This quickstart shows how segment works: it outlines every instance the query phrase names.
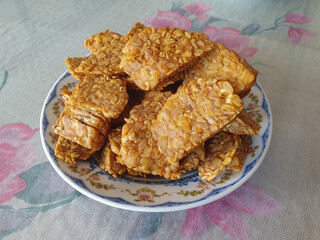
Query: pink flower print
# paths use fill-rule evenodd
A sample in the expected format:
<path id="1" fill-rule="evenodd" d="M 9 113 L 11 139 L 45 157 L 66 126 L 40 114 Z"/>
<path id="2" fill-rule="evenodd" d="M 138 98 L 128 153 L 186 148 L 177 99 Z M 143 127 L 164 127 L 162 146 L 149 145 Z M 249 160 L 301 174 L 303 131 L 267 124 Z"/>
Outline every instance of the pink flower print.
<path id="1" fill-rule="evenodd" d="M 251 110 L 255 108 L 255 105 L 253 103 L 249 103 L 251 104 L 248 104 L 246 108 L 247 110 Z"/>
<path id="2" fill-rule="evenodd" d="M 197 188 L 201 189 L 204 188 L 205 188 L 209 185 L 205 182 L 202 181 L 198 183 Z"/>
<path id="3" fill-rule="evenodd" d="M 255 118 L 256 116 L 256 112 L 254 111 L 250 112 L 249 113 L 249 114 L 251 118 Z"/>
<path id="4" fill-rule="evenodd" d="M 249 154 L 253 152 L 254 151 L 254 147 L 250 146 L 247 148 L 247 154 Z"/>
<path id="5" fill-rule="evenodd" d="M 312 38 L 314 37 L 314 34 L 311 32 L 307 30 L 300 28 L 296 28 L 291 27 L 288 31 L 288 36 L 292 44 L 297 44 L 302 41 L 302 39 L 303 37 Z"/>
<path id="6" fill-rule="evenodd" d="M 148 27 L 160 28 L 163 27 L 173 26 L 177 28 L 182 28 L 187 30 L 191 28 L 192 26 L 192 21 L 185 16 L 180 16 L 182 15 L 178 12 L 170 11 L 162 11 L 158 10 L 157 15 L 158 16 L 153 16 L 145 18 L 143 21 L 144 25 Z"/>
<path id="7" fill-rule="evenodd" d="M 305 16 L 301 13 L 297 12 L 291 12 L 286 15 L 285 21 L 286 23 L 301 24 L 309 23 L 313 21 L 314 20 Z"/>
<path id="8" fill-rule="evenodd" d="M 204 4 L 201 0 L 197 0 L 196 2 L 186 5 L 179 7 L 183 10 L 190 13 L 195 14 L 196 18 L 201 22 L 206 22 L 209 18 L 209 16 L 205 13 L 211 9 L 211 6 L 209 5 Z"/>
<path id="9" fill-rule="evenodd" d="M 153 197 L 152 193 L 148 192 L 139 192 L 137 195 L 138 199 L 142 201 L 153 201 Z"/>
<path id="10" fill-rule="evenodd" d="M 14 196 L 27 187 L 23 179 L 19 177 L 9 177 L 4 180 L 5 181 L 0 182 L 0 204 L 4 203 L 12 199 Z"/>
<path id="11" fill-rule="evenodd" d="M 202 32 L 206 34 L 210 39 L 212 41 L 216 43 L 222 43 L 228 48 L 236 52 L 240 55 L 241 58 L 245 58 L 254 56 L 258 50 L 258 49 L 249 46 L 250 44 L 250 38 L 247 36 L 243 36 L 241 35 L 241 31 L 233 28 L 224 27 L 219 29 L 215 27 L 211 26 L 207 26 Z"/>
<path id="12" fill-rule="evenodd" d="M 0 181 L 1 185 L 0 198 L 0 204 L 6 202 L 10 200 L 18 193 L 26 187 L 24 180 L 15 176 L 25 171 L 26 171 L 37 158 L 35 151 L 32 145 L 28 142 L 39 129 L 31 129 L 28 125 L 20 123 L 15 123 L 13 124 L 6 124 L 0 128 Z"/>
<path id="13" fill-rule="evenodd" d="M 249 238 L 249 228 L 245 220 L 244 215 L 245 214 L 260 216 L 280 210 L 280 205 L 273 199 L 263 193 L 261 189 L 248 183 L 245 183 L 238 189 L 223 198 L 206 205 L 196 208 L 187 210 L 187 213 L 185 221 L 181 231 L 183 237 L 195 237 L 200 235 L 206 231 L 209 223 L 208 219 L 210 220 L 219 227 L 232 238 L 244 240 Z"/>
<path id="14" fill-rule="evenodd" d="M 81 168 L 81 170 L 82 174 L 87 175 L 91 172 L 91 170 L 86 168 Z"/>

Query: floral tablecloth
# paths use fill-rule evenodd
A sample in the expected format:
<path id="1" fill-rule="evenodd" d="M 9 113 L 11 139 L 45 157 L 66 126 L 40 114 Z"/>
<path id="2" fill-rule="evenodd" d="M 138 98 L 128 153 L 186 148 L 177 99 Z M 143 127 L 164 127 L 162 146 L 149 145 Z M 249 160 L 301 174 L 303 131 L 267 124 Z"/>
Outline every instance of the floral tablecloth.
<path id="1" fill-rule="evenodd" d="M 320 229 L 320 150 L 319 146 L 320 124 L 320 34 L 320 6 L 317 0 L 301 1 L 254 1 L 250 0 L 238 1 L 141 1 L 35 1 L 0 1 L 0 114 L 0 239 L 195 239 L 319 239 Z M 182 211 L 165 213 L 145 213 L 123 210 L 107 206 L 85 197 L 65 183 L 51 167 L 41 147 L 39 132 L 39 123 L 41 108 L 49 90 L 58 77 L 66 70 L 64 58 L 85 55 L 89 53 L 83 46 L 83 41 L 92 34 L 109 28 L 122 34 L 126 33 L 135 22 L 141 22 L 148 26 L 159 27 L 171 25 L 207 34 L 212 41 L 222 43 L 237 52 L 259 71 L 258 80 L 265 90 L 272 108 L 274 124 L 272 142 L 266 158 L 256 173 L 240 188 L 223 198 L 201 207 Z M 254 110 L 251 117 L 256 117 Z"/>

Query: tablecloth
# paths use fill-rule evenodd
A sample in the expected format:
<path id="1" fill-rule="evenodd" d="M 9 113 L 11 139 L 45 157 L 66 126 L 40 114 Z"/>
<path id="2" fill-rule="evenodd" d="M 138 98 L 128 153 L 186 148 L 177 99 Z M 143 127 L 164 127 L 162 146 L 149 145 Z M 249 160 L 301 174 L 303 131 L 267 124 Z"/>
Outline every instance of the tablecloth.
<path id="1" fill-rule="evenodd" d="M 11 1 L 0 1 L 0 178 L 0 239 L 194 239 L 319 239 L 320 229 L 320 140 L 320 38 L 320 2 L 315 0 L 297 1 L 228 0 L 178 1 L 153 1 L 149 0 L 129 1 L 119 0 L 107 1 L 15 0 Z M 114 208 L 92 200 L 76 191 L 63 181 L 53 169 L 45 155 L 40 142 L 39 123 L 41 109 L 49 89 L 65 70 L 64 59 L 68 57 L 83 56 L 89 53 L 83 46 L 83 41 L 93 34 L 108 28 L 124 35 L 136 21 L 149 26 L 159 27 L 171 25 L 193 31 L 206 33 L 212 41 L 223 43 L 249 62 L 259 72 L 258 80 L 269 99 L 273 114 L 273 134 L 270 148 L 261 166 L 251 178 L 231 195 L 218 200 L 205 206 L 182 211 L 163 213 L 143 213 Z"/>

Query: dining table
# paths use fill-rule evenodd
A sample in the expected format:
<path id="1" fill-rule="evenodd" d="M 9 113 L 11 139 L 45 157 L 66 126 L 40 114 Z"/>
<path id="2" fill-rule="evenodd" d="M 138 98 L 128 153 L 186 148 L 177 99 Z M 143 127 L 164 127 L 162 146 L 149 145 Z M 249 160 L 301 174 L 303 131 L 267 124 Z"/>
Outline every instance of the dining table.
<path id="1" fill-rule="evenodd" d="M 94 0 L 90 1 L 74 0 L 11 0 L 1 0 L 0 5 L 0 239 L 131 239 L 237 239 L 320 239 L 320 2 L 316 0 L 297 1 L 227 0 L 164 0 L 160 1 L 144 0 Z M 252 176 L 232 192 L 220 198 L 195 207 L 172 211 L 138 211 L 107 205 L 79 192 L 62 179 L 50 163 L 41 143 L 40 121 L 45 100 L 52 86 L 67 69 L 65 58 L 86 56 L 90 53 L 83 43 L 92 35 L 107 30 L 125 35 L 137 21 L 155 29 L 171 26 L 195 33 L 202 32 L 214 43 L 221 43 L 235 52 L 258 72 L 257 81 L 262 88 L 269 101 L 270 117 L 272 122 L 269 148 L 261 164 Z M 250 116 L 258 121 L 262 115 L 249 104 Z M 248 154 L 253 154 L 257 147 L 251 146 Z M 139 200 L 151 200 L 146 195 Z"/>

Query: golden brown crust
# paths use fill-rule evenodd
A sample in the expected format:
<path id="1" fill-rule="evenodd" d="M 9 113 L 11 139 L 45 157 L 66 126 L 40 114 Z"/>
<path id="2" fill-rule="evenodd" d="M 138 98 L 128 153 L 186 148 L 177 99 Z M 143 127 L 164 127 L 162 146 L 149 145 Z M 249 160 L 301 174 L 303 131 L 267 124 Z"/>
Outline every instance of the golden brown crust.
<path id="1" fill-rule="evenodd" d="M 127 104 L 125 108 L 119 116 L 111 121 L 111 128 L 116 128 L 123 125 L 125 122 L 125 118 L 129 118 L 129 114 L 133 107 L 139 104 L 141 104 L 142 101 L 145 93 L 144 91 L 131 89 L 127 89 L 128 95 L 129 95 L 129 99 Z"/>
<path id="2" fill-rule="evenodd" d="M 96 55 L 92 55 L 87 58 L 83 59 L 78 66 L 73 69 L 76 75 L 77 74 L 104 75 L 108 76 L 119 75 L 125 75 L 125 73 L 119 68 L 120 60 L 121 60 L 120 55 L 118 56 L 114 54 L 110 53 L 106 52 L 108 53 L 97 53 Z"/>
<path id="3" fill-rule="evenodd" d="M 125 41 L 122 41 L 122 37 L 119 33 L 110 32 L 107 28 L 106 31 L 101 33 L 93 34 L 89 39 L 85 40 L 84 46 L 91 52 L 94 54 L 103 53 L 110 52 L 108 53 L 113 53 L 118 56 L 120 56 L 125 43 Z"/>
<path id="4" fill-rule="evenodd" d="M 108 135 L 108 140 L 107 140 L 105 145 L 102 150 L 100 167 L 116 178 L 120 175 L 124 174 L 126 172 L 127 168 L 127 167 L 121 164 L 120 163 L 117 159 L 117 153 L 119 153 L 120 152 L 119 147 L 120 149 L 121 137 L 121 128 L 116 128 L 118 129 L 111 129 Z"/>
<path id="5" fill-rule="evenodd" d="M 243 110 L 242 110 L 235 119 L 228 124 L 224 127 L 224 130 L 231 133 L 239 135 L 246 135 L 255 136 L 259 135 L 258 131 L 261 129 L 260 125 L 255 122 L 250 116 L 250 115 Z"/>
<path id="6" fill-rule="evenodd" d="M 251 142 L 251 136 L 243 135 L 240 136 L 241 140 L 241 143 L 237 151 L 233 157 L 231 161 L 226 167 L 226 169 L 230 169 L 237 172 L 241 171 L 242 167 L 247 155 L 247 150 Z"/>
<path id="7" fill-rule="evenodd" d="M 65 89 L 61 91 L 62 93 L 62 98 L 64 102 L 65 106 L 64 112 L 70 116 L 84 123 L 89 126 L 93 127 L 99 131 L 105 136 L 106 136 L 109 130 L 110 122 L 110 120 L 105 117 L 102 113 L 101 111 L 77 107 L 71 104 L 70 104 L 69 100 L 72 93 L 69 90 Z"/>
<path id="8" fill-rule="evenodd" d="M 61 136 L 59 136 L 57 144 L 55 150 L 55 155 L 59 158 L 72 166 L 76 166 L 76 159 L 86 160 L 86 159 L 90 158 L 95 151 L 96 150 L 91 150 L 80 145 L 65 138 Z"/>
<path id="9" fill-rule="evenodd" d="M 165 156 L 160 153 L 149 129 L 152 120 L 156 118 L 158 112 L 159 112 L 166 100 L 171 94 L 170 92 L 151 91 L 146 93 L 145 98 L 141 104 L 136 106 L 131 110 L 130 115 L 122 129 L 121 148 L 120 152 L 121 156 L 119 159 L 120 163 L 124 164 L 129 168 L 139 172 L 150 174 L 163 176 L 167 178 L 179 178 L 181 174 L 179 171 L 179 163 L 174 166 L 167 163 Z"/>
<path id="10" fill-rule="evenodd" d="M 103 146 L 106 138 L 101 132 L 94 128 L 89 126 L 70 116 L 65 112 L 63 112 L 57 122 L 53 127 L 55 133 L 62 136 L 67 139 L 89 149 L 97 151 Z"/>
<path id="11" fill-rule="evenodd" d="M 200 78 L 215 78 L 218 80 L 227 80 L 231 84 L 234 89 L 234 93 L 240 95 L 244 97 L 255 83 L 258 72 L 250 66 L 246 61 L 240 58 L 238 54 L 231 50 L 226 48 L 223 44 L 216 44 L 216 47 L 207 54 L 203 56 L 189 68 L 183 73 L 183 78 L 186 82 Z"/>
<path id="12" fill-rule="evenodd" d="M 241 143 L 241 139 L 240 136 L 228 133 L 222 131 L 206 141 L 206 158 L 204 162 L 201 162 L 198 168 L 199 172 L 199 176 L 204 180 L 209 181 L 213 180 L 225 167 L 227 165 L 231 162 L 237 151 Z"/>
<path id="13" fill-rule="evenodd" d="M 83 60 L 87 59 L 87 57 L 71 57 L 73 58 L 69 58 L 65 59 L 65 63 L 68 68 L 68 72 L 73 76 L 79 81 L 83 81 L 83 79 L 85 76 L 85 74 L 83 73 L 79 73 L 75 71 L 75 68 L 78 67 Z"/>
<path id="14" fill-rule="evenodd" d="M 204 143 L 202 143 L 191 152 L 185 157 L 180 161 L 180 171 L 184 173 L 190 171 L 194 169 L 197 169 L 200 163 L 200 162 L 205 160 L 205 150 Z"/>
<path id="15" fill-rule="evenodd" d="M 123 41 L 126 42 L 133 36 L 137 34 L 142 31 L 145 27 L 144 25 L 139 22 L 137 22 L 129 31 L 126 36 L 123 36 Z"/>
<path id="16" fill-rule="evenodd" d="M 122 175 L 127 172 L 129 175 L 146 177 L 147 174 L 140 172 L 127 168 L 127 166 L 121 164 L 118 159 L 120 157 L 121 139 L 122 133 L 122 129 L 123 128 L 119 127 L 118 128 L 110 130 L 108 134 L 108 139 L 102 151 L 101 158 L 98 160 L 102 163 L 100 163 L 100 167 L 117 179 L 118 175 Z"/>
<path id="17" fill-rule="evenodd" d="M 140 32 L 130 38 L 124 47 L 120 67 L 126 71 L 135 82 L 137 86 L 144 90 L 152 90 L 160 87 L 162 88 L 178 79 L 174 77 L 175 74 L 183 70 L 205 53 L 211 50 L 215 46 L 204 33 L 188 33 L 183 29 L 179 29 L 172 27 L 164 27 L 159 29 L 151 28 L 145 28 Z"/>
<path id="18" fill-rule="evenodd" d="M 213 135 L 218 132 L 227 124 L 234 119 L 243 108 L 243 103 L 239 96 L 233 94 L 232 86 L 227 81 L 222 81 L 216 82 L 215 79 L 198 79 L 197 81 L 193 80 L 179 88 L 176 94 L 172 95 L 168 100 L 157 116 L 157 119 L 153 121 L 151 128 L 152 134 L 156 141 L 159 149 L 167 158 L 168 162 L 172 164 L 176 162 Z"/>
<path id="19" fill-rule="evenodd" d="M 78 84 L 70 97 L 69 103 L 73 105 L 79 107 L 90 109 L 98 110 L 102 112 L 106 118 L 114 118 L 118 117 L 125 107 L 127 103 L 128 99 L 128 95 L 126 89 L 125 84 L 123 80 L 119 78 L 111 78 L 101 77 L 91 81 L 85 81 Z"/>

